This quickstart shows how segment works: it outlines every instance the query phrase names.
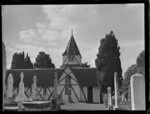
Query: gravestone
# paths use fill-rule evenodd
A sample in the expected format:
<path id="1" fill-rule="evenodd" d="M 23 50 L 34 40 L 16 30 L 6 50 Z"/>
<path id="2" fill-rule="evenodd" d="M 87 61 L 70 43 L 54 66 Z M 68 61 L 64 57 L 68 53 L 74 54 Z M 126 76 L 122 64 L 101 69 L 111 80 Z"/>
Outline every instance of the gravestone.
<path id="1" fill-rule="evenodd" d="M 32 90 L 31 97 L 33 100 L 37 99 L 37 90 L 36 92 L 37 86 L 37 77 L 35 75 L 33 78 Z"/>
<path id="2" fill-rule="evenodd" d="M 133 75 L 132 75 L 130 80 L 131 92 L 131 106 L 132 110 L 143 110 L 147 109 L 145 107 L 145 80 L 143 75 L 137 73 Z"/>
<path id="3" fill-rule="evenodd" d="M 10 73 L 7 80 L 7 98 L 14 96 L 13 95 L 13 77 L 11 73 Z"/>
<path id="4" fill-rule="evenodd" d="M 108 108 L 111 109 L 112 105 L 112 103 L 111 92 L 111 88 L 109 87 L 107 88 L 108 96 Z"/>
<path id="5" fill-rule="evenodd" d="M 115 91 L 115 104 L 114 108 L 118 108 L 118 77 L 117 72 L 115 72 L 114 77 L 114 85 L 115 89 L 114 87 Z"/>
<path id="6" fill-rule="evenodd" d="M 15 99 L 16 102 L 20 102 L 21 100 L 21 102 L 26 101 L 28 100 L 24 92 L 24 85 L 23 81 L 24 75 L 21 71 L 20 79 L 21 78 L 19 85 L 19 91 L 17 97 Z"/>

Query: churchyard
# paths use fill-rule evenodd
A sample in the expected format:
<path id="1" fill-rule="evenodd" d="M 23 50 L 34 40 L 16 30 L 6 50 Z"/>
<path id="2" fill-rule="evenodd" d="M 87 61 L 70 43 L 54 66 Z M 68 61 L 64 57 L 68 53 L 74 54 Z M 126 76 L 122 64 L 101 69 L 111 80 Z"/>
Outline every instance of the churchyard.
<path id="1" fill-rule="evenodd" d="M 65 103 L 61 103 L 61 98 L 57 93 L 57 73 L 55 74 L 56 76 L 54 77 L 56 77 L 54 81 L 55 85 L 54 89 L 55 95 L 54 99 L 50 100 L 40 100 L 36 97 L 37 93 L 36 88 L 36 80 L 37 82 L 36 76 L 33 77 L 32 92 L 31 97 L 27 97 L 24 92 L 25 90 L 23 81 L 24 75 L 25 74 L 21 73 L 20 76 L 21 79 L 19 85 L 19 90 L 17 95 L 15 96 L 13 93 L 13 86 L 12 88 L 13 82 L 13 78 L 12 74 L 9 74 L 9 76 L 7 82 L 6 96 L 4 98 L 4 110 L 7 111 L 32 111 L 44 111 L 63 110 L 69 111 L 74 110 L 145 110 L 145 82 L 144 77 L 140 74 L 135 74 L 131 77 L 130 84 L 131 89 L 130 94 L 131 92 L 131 98 L 129 99 L 125 99 L 123 95 L 120 95 L 118 90 L 117 73 L 114 74 L 114 79 L 115 93 L 113 97 L 111 94 L 111 89 L 109 86 L 107 90 L 108 92 L 105 96 L 104 104 L 98 104 L 100 103 L 95 104 L 91 103 L 70 103 L 70 102 L 63 104 Z"/>

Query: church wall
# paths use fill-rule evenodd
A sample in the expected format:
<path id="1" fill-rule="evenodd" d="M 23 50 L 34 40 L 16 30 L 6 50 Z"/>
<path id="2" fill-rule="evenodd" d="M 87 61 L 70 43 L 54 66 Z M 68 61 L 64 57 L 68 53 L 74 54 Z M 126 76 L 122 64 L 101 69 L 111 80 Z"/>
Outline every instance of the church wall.
<path id="1" fill-rule="evenodd" d="M 66 61 L 67 56 L 63 56 L 63 62 Z M 63 63 L 66 64 L 68 62 Z"/>
<path id="2" fill-rule="evenodd" d="M 25 91 L 29 98 L 30 96 L 31 98 L 30 91 L 30 87 L 29 90 L 27 86 L 26 88 L 25 86 L 24 93 Z M 28 90 L 27 91 L 27 89 L 28 89 Z"/>
<path id="3" fill-rule="evenodd" d="M 78 102 L 80 101 L 80 90 L 79 85 L 74 85 L 71 87 L 75 90 L 73 91 L 72 89 L 71 92 L 71 97 L 73 101 L 73 102 L 77 103 Z M 75 93 L 73 92 L 75 91 Z M 74 94 L 76 93 L 76 95 Z M 77 95 L 77 97 L 75 96 Z M 78 100 L 79 98 L 79 101 Z"/>
<path id="4" fill-rule="evenodd" d="M 78 55 L 75 56 L 75 57 L 80 64 L 81 64 L 81 57 Z M 78 63 L 77 62 L 77 64 L 78 64 Z"/>
<path id="5" fill-rule="evenodd" d="M 17 96 L 18 92 L 18 88 L 15 88 L 13 92 L 13 96 Z"/>
<path id="6" fill-rule="evenodd" d="M 86 100 L 81 89 L 80 90 L 80 101 L 82 102 L 86 102 L 87 96 L 87 87 L 83 87 L 83 90 L 86 97 Z"/>
<path id="7" fill-rule="evenodd" d="M 63 63 L 65 61 L 64 65 L 65 64 L 68 64 L 66 63 L 71 64 L 81 64 L 81 57 L 78 55 L 73 56 L 76 57 L 72 60 L 74 61 L 68 61 L 68 60 L 67 56 L 63 56 Z M 66 58 L 67 58 L 67 59 L 66 60 Z M 76 59 L 75 60 L 75 58 L 76 58 Z M 78 62 L 77 63 L 77 61 L 78 61 Z"/>
<path id="8" fill-rule="evenodd" d="M 45 95 L 45 99 L 47 97 L 47 100 L 53 91 L 54 89 L 54 87 L 49 87 L 47 88 L 47 92 L 46 93 L 47 93 L 47 96 Z M 51 101 L 53 99 L 53 93 L 52 96 L 50 98 Z M 49 88 L 49 90 L 48 89 Z M 50 91 L 49 91 L 50 90 Z M 48 96 L 48 97 L 47 97 Z"/>
<path id="9" fill-rule="evenodd" d="M 93 102 L 95 103 L 99 103 L 100 101 L 100 92 L 98 87 L 93 87 Z"/>

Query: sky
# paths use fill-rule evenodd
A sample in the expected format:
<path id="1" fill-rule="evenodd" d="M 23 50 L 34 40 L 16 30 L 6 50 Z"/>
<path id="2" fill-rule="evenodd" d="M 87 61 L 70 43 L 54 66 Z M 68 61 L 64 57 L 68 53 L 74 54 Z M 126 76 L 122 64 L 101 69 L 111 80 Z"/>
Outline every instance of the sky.
<path id="1" fill-rule="evenodd" d="M 100 45 L 100 40 L 105 37 L 105 35 L 110 33 L 111 30 L 113 30 L 114 34 L 118 40 L 118 43 L 120 47 L 120 52 L 121 66 L 124 73 L 128 67 L 136 63 L 136 59 L 142 50 L 144 50 L 144 4 L 93 4 L 91 5 L 2 5 L 2 40 L 5 44 L 6 48 L 6 57 L 7 69 L 10 69 L 13 54 L 16 52 L 21 52 L 23 51 L 30 56 L 32 62 L 34 63 L 36 57 L 40 51 L 44 51 L 45 53 L 49 54 L 57 69 L 62 65 L 62 53 L 64 52 L 71 35 L 71 29 L 73 29 L 73 34 L 78 47 L 80 52 L 82 56 L 82 63 L 87 62 L 92 66 L 90 67 L 95 67 L 95 61 L 97 52 Z"/>

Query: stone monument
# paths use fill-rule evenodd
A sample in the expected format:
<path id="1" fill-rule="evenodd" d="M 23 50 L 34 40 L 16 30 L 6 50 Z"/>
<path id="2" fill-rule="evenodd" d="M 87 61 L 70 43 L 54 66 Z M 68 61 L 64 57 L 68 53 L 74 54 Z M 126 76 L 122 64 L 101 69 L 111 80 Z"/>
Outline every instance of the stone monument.
<path id="1" fill-rule="evenodd" d="M 9 98 L 13 96 L 13 75 L 10 73 L 7 80 L 7 95 L 6 93 L 7 98 Z"/>
<path id="2" fill-rule="evenodd" d="M 117 72 L 115 72 L 114 77 L 114 85 L 115 89 L 114 87 L 115 91 L 115 104 L 114 108 L 118 108 L 118 79 Z"/>
<path id="3" fill-rule="evenodd" d="M 108 108 L 111 109 L 112 105 L 112 103 L 111 92 L 111 88 L 109 87 L 107 88 L 108 96 Z"/>
<path id="4" fill-rule="evenodd" d="M 28 100 L 24 92 L 24 85 L 23 81 L 24 75 L 21 71 L 20 79 L 21 78 L 19 85 L 19 91 L 17 97 L 15 99 L 16 102 L 20 102 L 27 101 Z"/>
<path id="5" fill-rule="evenodd" d="M 143 75 L 137 73 L 133 75 L 132 75 L 130 80 L 131 94 L 131 106 L 132 110 L 144 110 L 146 109 L 145 104 L 145 80 Z"/>
<path id="6" fill-rule="evenodd" d="M 31 97 L 33 100 L 37 99 L 37 93 L 36 88 L 37 90 L 37 84 L 36 86 L 37 82 L 37 77 L 35 75 L 33 78 L 32 90 Z"/>

